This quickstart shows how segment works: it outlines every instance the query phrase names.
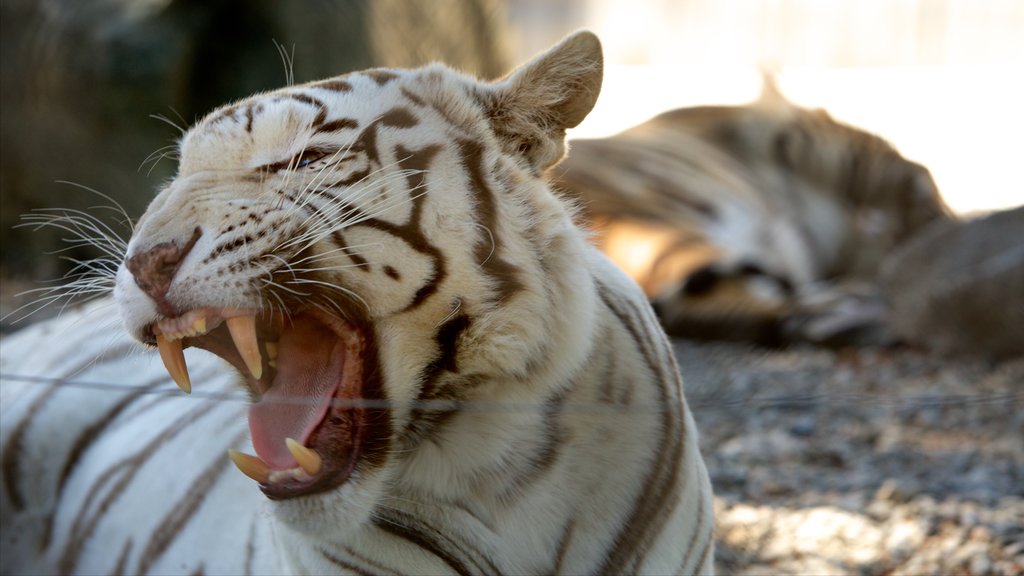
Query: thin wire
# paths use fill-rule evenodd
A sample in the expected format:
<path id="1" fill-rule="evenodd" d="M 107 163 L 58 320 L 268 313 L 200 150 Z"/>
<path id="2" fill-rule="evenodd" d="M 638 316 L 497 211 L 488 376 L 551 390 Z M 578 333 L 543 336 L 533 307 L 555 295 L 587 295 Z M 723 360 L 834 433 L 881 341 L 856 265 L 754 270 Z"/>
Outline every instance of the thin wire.
<path id="1" fill-rule="evenodd" d="M 838 393 L 799 395 L 787 395 L 706 400 L 690 400 L 686 403 L 694 410 L 722 409 L 755 406 L 781 409 L 798 407 L 855 406 L 934 408 L 989 404 L 1012 405 L 1024 402 L 1024 393 L 1008 393 L 986 394 L 950 394 L 938 396 L 921 395 L 904 398 L 895 398 L 866 394 Z M 335 398 L 329 403 L 331 407 L 393 410 L 401 408 L 438 412 L 533 412 L 553 409 L 550 404 L 542 402 L 510 402 L 442 400 L 421 400 L 404 402 L 368 399 L 345 399 Z M 180 397 L 183 393 L 171 384 L 165 388 L 145 389 L 131 385 L 107 382 L 0 373 L 0 380 L 38 384 L 54 384 L 70 387 Z M 669 408 L 665 406 L 651 404 L 620 405 L 605 403 L 577 403 L 561 403 L 558 411 L 610 414 L 641 413 L 657 413 Z M 246 392 L 222 392 L 194 390 L 187 398 L 226 402 L 251 403 L 252 397 Z M 323 406 L 321 397 L 301 396 L 284 398 L 276 396 L 259 401 L 273 404 Z"/>

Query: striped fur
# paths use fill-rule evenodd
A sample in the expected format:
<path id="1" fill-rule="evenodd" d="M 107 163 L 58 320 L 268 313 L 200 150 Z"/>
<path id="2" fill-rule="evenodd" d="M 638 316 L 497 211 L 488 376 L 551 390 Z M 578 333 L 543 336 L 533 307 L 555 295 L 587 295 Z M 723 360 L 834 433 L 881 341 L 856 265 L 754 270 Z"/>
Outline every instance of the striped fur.
<path id="1" fill-rule="evenodd" d="M 713 561 L 711 492 L 671 347 L 639 288 L 594 248 L 574 224 L 572 211 L 540 177 L 564 154 L 563 134 L 591 109 L 601 85 L 601 48 L 593 35 L 580 32 L 499 82 L 483 84 L 438 65 L 418 70 L 374 70 L 260 95 L 213 112 L 184 137 L 179 171 L 136 226 L 111 302 L 31 328 L 3 342 L 3 373 L 22 377 L 3 381 L 2 466 L 3 573 L 349 573 L 353 574 L 710 573 Z M 270 500 L 223 455 L 230 447 L 252 452 L 242 390 L 258 381 L 205 351 L 187 352 L 194 396 L 176 394 L 154 352 L 134 353 L 135 340 L 153 342 L 155 321 L 203 306 L 282 313 L 293 323 L 360 326 L 361 407 L 326 414 L 348 417 L 350 438 L 321 422 L 308 442 L 330 462 L 334 450 L 359 454 L 351 473 L 336 484 L 303 484 L 302 494 L 263 488 Z M 145 261 L 174 255 L 172 275 Z M 118 312 L 127 331 L 111 331 L 108 320 Z M 53 383 L 35 383 L 26 376 L 56 377 Z M 335 447 L 322 439 L 337 437 L 350 443 Z M 278 365 L 287 361 L 283 339 Z"/>
<path id="2" fill-rule="evenodd" d="M 902 241 L 933 221 L 950 218 L 927 169 L 906 159 L 882 139 L 832 119 L 825 111 L 800 108 L 784 100 L 769 77 L 759 100 L 749 106 L 709 106 L 672 110 L 615 136 L 603 139 L 574 141 L 572 155 L 556 169 L 558 187 L 579 200 L 599 245 L 644 288 L 669 331 L 683 336 L 769 341 L 826 337 L 798 319 L 805 316 L 828 316 L 850 306 L 860 282 L 875 282 L 881 260 Z M 832 331 L 850 327 L 857 319 L 834 320 Z"/>

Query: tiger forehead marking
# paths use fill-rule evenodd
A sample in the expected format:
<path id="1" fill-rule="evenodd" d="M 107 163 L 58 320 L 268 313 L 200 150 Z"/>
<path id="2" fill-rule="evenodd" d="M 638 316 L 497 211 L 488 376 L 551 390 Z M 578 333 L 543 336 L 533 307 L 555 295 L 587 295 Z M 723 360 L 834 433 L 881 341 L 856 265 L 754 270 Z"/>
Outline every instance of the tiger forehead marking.
<path id="1" fill-rule="evenodd" d="M 553 193 L 543 175 L 565 155 L 564 132 L 580 122 L 596 102 L 603 72 L 600 44 L 590 33 L 579 33 L 497 82 L 481 82 L 437 65 L 415 70 L 374 70 L 259 95 L 211 113 L 184 137 L 178 172 L 136 225 L 113 295 L 128 335 L 154 347 L 172 381 L 201 397 L 147 400 L 144 393 L 86 405 L 59 389 L 12 419 L 26 451 L 45 438 L 66 439 L 81 431 L 86 439 L 46 448 L 56 462 L 31 485 L 17 483 L 19 520 L 37 522 L 36 508 L 61 502 L 50 527 L 19 532 L 18 558 L 45 551 L 27 566 L 43 572 L 366 573 L 708 573 L 713 549 L 710 489 L 672 351 L 641 291 L 593 247 L 573 222 L 574 209 Z M 249 405 L 208 400 L 239 388 L 249 392 Z M 146 516 L 142 502 L 165 502 L 166 512 Z M 125 359 L 126 374 L 147 371 Z"/>
<path id="2" fill-rule="evenodd" d="M 415 129 L 432 109 L 402 97 L 398 106 L 365 106 L 352 112 L 348 102 L 385 102 L 389 94 L 410 93 L 416 86 L 398 89 L 389 82 L 400 78 L 398 73 L 354 75 L 344 82 L 345 90 L 320 95 L 322 82 L 257 97 L 212 114 L 184 139 L 179 181 L 195 180 L 189 205 L 198 218 L 216 219 L 215 210 L 230 210 L 222 215 L 224 226 L 206 228 L 216 243 L 199 265 L 230 261 L 214 274 L 239 273 L 248 263 L 251 279 L 273 270 L 268 258 L 282 261 L 294 256 L 288 249 L 301 247 L 297 242 L 287 242 L 304 231 L 296 229 L 296 221 L 331 231 L 324 240 L 333 241 L 343 257 L 365 273 L 374 267 L 362 248 L 348 237 L 353 228 L 371 228 L 404 240 L 413 250 L 431 259 L 433 270 L 413 298 L 413 304 L 422 301 L 444 277 L 444 264 L 438 256 L 438 249 L 426 239 L 419 220 L 426 197 L 431 159 L 439 153 L 448 126 L 439 127 L 437 121 L 417 134 L 424 144 L 420 149 L 390 142 L 394 134 L 384 136 L 389 142 L 382 146 L 380 132 Z M 488 213 L 481 224 L 489 231 L 494 209 L 488 182 L 483 182 L 480 146 L 464 138 L 459 147 L 463 162 L 472 168 L 472 185 Z M 485 265 L 502 273 L 502 282 L 508 284 L 514 275 L 499 255 Z M 221 182 L 232 202 L 224 204 L 209 181 Z M 202 186 L 210 196 L 195 198 L 193 189 Z M 327 108 L 344 110 L 352 115 L 336 117 Z M 200 271 L 184 269 L 183 278 Z M 250 170 L 250 175 L 235 173 L 235 169 Z M 284 125 L 266 120 L 285 118 Z M 295 212 L 304 212 L 302 220 L 293 216 Z M 249 286 L 248 292 L 259 292 L 259 287 Z M 337 88 L 339 80 L 327 85 Z M 398 217 L 407 212 L 405 221 Z"/>

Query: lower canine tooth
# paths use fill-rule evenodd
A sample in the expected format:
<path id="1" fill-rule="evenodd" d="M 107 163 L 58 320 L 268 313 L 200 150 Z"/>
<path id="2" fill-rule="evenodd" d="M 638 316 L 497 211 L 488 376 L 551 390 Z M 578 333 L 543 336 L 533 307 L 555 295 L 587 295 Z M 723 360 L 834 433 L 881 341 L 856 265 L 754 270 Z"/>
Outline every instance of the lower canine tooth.
<path id="1" fill-rule="evenodd" d="M 256 333 L 255 316 L 236 316 L 227 319 L 226 322 L 233 341 L 238 351 L 252 376 L 258 380 L 262 375 L 262 358 L 260 354 L 258 341 Z"/>
<path id="2" fill-rule="evenodd" d="M 191 387 L 189 375 L 183 352 L 183 346 L 181 340 L 169 340 L 163 335 L 156 336 L 157 345 L 161 359 L 169 374 L 181 390 L 186 393 L 190 393 Z"/>
<path id="3" fill-rule="evenodd" d="M 323 462 L 317 452 L 305 446 L 291 438 L 286 438 L 286 446 L 289 451 L 298 464 L 300 468 L 310 476 L 316 475 L 320 469 Z"/>
<path id="4" fill-rule="evenodd" d="M 260 458 L 232 449 L 228 451 L 228 456 L 241 472 L 250 478 L 262 484 L 268 483 L 269 479 L 269 468 Z"/>

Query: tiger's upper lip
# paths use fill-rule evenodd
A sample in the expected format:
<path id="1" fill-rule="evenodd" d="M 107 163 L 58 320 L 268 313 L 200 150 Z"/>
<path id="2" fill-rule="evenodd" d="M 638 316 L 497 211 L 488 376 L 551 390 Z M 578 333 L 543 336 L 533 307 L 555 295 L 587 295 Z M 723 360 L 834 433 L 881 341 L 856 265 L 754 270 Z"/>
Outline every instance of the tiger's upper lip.
<path id="1" fill-rule="evenodd" d="M 369 342 L 365 326 L 320 313 L 263 313 L 250 309 L 208 307 L 193 309 L 177 317 L 160 319 L 148 327 L 171 378 L 187 393 L 192 387 L 182 349 L 193 346 L 212 352 L 232 364 L 244 378 L 254 399 L 248 415 L 256 456 L 231 450 L 228 454 L 241 471 L 258 482 L 266 495 L 276 500 L 328 490 L 347 481 L 362 451 L 367 410 L 359 405 Z"/>

